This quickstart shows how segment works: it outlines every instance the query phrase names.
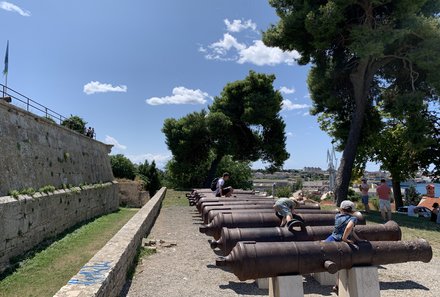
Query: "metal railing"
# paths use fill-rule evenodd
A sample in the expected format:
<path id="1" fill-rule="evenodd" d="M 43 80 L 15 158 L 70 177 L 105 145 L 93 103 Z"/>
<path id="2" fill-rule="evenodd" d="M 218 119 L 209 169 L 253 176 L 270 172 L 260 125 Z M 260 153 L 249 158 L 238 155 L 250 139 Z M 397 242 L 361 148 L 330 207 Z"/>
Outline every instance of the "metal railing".
<path id="1" fill-rule="evenodd" d="M 0 83 L 0 87 L 2 88 L 2 99 L 15 105 L 39 116 L 52 120 L 56 123 L 58 122 L 61 125 L 63 121 L 68 119 L 68 118 L 41 104 L 14 90 Z M 95 132 L 92 138 L 96 139 L 96 134 Z"/>

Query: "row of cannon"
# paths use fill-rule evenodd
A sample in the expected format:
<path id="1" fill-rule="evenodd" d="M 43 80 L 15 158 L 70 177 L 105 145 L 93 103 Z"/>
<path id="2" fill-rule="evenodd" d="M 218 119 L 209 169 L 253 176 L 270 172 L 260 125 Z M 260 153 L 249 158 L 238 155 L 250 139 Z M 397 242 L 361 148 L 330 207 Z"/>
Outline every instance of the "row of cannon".
<path id="1" fill-rule="evenodd" d="M 275 212 L 273 208 L 274 200 L 270 198 L 257 196 L 249 192 L 240 192 L 234 191 L 234 197 L 228 198 L 216 198 L 209 192 L 198 191 L 187 195 L 190 204 L 196 207 L 204 222 L 199 228 L 200 232 L 213 237 L 210 241 L 211 248 L 220 250 L 222 257 L 216 258 L 216 265 L 229 268 L 240 280 L 254 279 L 287 275 L 302 275 L 312 273 L 324 272 L 335 273 L 339 270 L 360 266 L 374 266 L 412 261 L 418 261 L 429 262 L 432 257 L 432 250 L 428 242 L 422 239 L 411 241 L 401 241 L 402 236 L 400 227 L 394 221 L 390 221 L 385 224 L 367 225 L 363 217 L 359 217 L 354 231 L 361 240 L 353 244 L 342 242 L 323 242 L 333 231 L 337 210 L 321 210 L 319 204 L 302 203 L 295 210 L 295 218 L 302 222 L 301 226 L 290 231 L 285 227 L 280 227 L 281 219 Z"/>

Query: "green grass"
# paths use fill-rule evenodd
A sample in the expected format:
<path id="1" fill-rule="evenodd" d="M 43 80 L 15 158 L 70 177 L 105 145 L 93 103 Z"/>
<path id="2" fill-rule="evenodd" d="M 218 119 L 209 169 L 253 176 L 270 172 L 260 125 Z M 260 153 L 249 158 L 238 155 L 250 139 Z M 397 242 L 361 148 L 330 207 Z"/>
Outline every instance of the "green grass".
<path id="1" fill-rule="evenodd" d="M 171 189 L 167 189 L 166 195 L 163 201 L 162 205 L 163 207 L 178 206 L 189 206 L 188 200 L 185 194 L 190 192 L 188 191 L 178 191 Z"/>
<path id="2" fill-rule="evenodd" d="M 411 217 L 405 214 L 393 213 L 392 215 L 392 219 L 397 222 L 400 227 L 402 231 L 402 240 L 414 240 L 420 238 L 426 239 L 430 244 L 432 248 L 435 257 L 440 257 L 440 225 L 430 221 L 428 219 L 420 217 Z M 382 219 L 379 211 L 372 211 L 368 214 L 364 214 L 368 224 L 382 223 Z"/>
<path id="3" fill-rule="evenodd" d="M 88 262 L 97 251 L 101 249 L 138 210 L 122 208 L 114 213 L 103 216 L 83 226 L 68 234 L 61 239 L 54 242 L 48 247 L 22 262 L 19 268 L 13 273 L 0 280 L 0 297 L 6 297 L 18 296 L 23 297 L 37 297 L 52 296 L 74 276 L 81 268 L 84 264 Z"/>
<path id="4" fill-rule="evenodd" d="M 440 257 L 440 225 L 430 221 L 428 219 L 421 217 L 411 217 L 407 215 L 393 212 L 392 215 L 392 219 L 397 222 L 401 229 L 402 233 L 402 240 L 414 240 L 420 238 L 426 239 L 430 244 L 433 250 L 434 257 Z M 381 216 L 379 211 L 370 211 L 370 214 L 363 214 L 368 224 L 372 224 L 383 223 Z M 330 209 L 335 209 L 335 205 L 321 205 L 321 209 L 329 210 Z"/>

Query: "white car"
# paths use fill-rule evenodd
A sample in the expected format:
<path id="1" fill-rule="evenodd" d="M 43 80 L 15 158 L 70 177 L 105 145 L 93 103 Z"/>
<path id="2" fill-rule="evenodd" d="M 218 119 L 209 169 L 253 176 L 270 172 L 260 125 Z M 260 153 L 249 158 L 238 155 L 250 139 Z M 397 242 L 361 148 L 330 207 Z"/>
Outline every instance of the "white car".
<path id="1" fill-rule="evenodd" d="M 416 207 L 414 210 L 415 213 L 420 214 L 418 215 L 426 218 L 430 218 L 431 216 L 431 210 L 425 207 L 421 206 L 420 207 Z M 408 214 L 408 206 L 398 207 L 397 213 L 406 214 Z"/>

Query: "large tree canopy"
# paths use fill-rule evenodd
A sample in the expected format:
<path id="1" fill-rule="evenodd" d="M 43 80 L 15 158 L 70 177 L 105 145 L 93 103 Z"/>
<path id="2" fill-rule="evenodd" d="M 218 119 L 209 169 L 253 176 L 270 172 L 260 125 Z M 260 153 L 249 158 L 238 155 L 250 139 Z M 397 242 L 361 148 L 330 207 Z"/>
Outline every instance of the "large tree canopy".
<path id="1" fill-rule="evenodd" d="M 365 141 L 381 121 L 380 112 L 375 108 L 381 101 L 388 101 L 384 106 L 394 112 L 393 116 L 406 113 L 414 108 L 425 109 L 429 101 L 438 101 L 437 95 L 440 85 L 440 74 L 437 70 L 440 65 L 440 34 L 438 14 L 440 10 L 440 0 L 336 0 L 332 1 L 296 0 L 270 0 L 270 4 L 275 8 L 280 19 L 278 24 L 271 26 L 262 37 L 266 45 L 279 47 L 285 50 L 297 50 L 301 55 L 300 64 L 313 63 L 308 82 L 314 106 L 313 112 L 320 115 L 321 123 L 332 135 L 344 150 L 337 176 L 336 195 L 339 203 L 347 197 L 348 188 L 359 145 L 367 145 Z"/>
<path id="2" fill-rule="evenodd" d="M 260 159 L 268 164 L 272 168 L 279 168 L 289 156 L 285 148 L 285 124 L 279 114 L 281 110 L 282 96 L 273 86 L 274 75 L 259 74 L 251 71 L 245 79 L 230 83 L 225 86 L 220 96 L 216 97 L 208 113 L 204 111 L 191 113 L 180 119 L 166 119 L 162 130 L 166 137 L 166 142 L 173 155 L 173 159 L 168 165 L 168 169 L 174 181 L 181 186 L 208 186 L 215 175 L 218 167 L 224 156 L 230 156 L 233 161 L 248 163 Z M 196 176 L 193 172 L 200 172 Z"/>

